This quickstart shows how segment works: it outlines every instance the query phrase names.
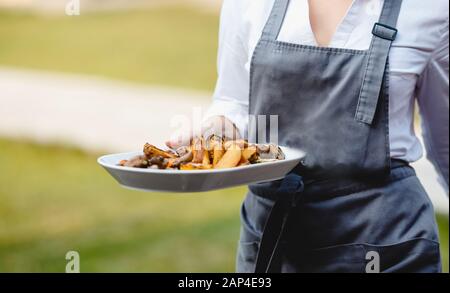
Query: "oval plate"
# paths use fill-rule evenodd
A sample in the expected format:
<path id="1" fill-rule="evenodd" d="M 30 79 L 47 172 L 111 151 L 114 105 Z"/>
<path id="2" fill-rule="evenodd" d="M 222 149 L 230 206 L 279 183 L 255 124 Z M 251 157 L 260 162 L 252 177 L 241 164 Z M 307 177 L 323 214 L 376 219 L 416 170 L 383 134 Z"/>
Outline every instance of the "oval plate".
<path id="1" fill-rule="evenodd" d="M 285 160 L 257 164 L 227 169 L 195 170 L 190 171 L 180 170 L 160 170 L 123 167 L 116 165 L 122 160 L 126 160 L 138 155 L 142 155 L 142 152 L 135 152 L 107 155 L 99 158 L 98 163 L 106 169 L 116 180 L 122 186 L 129 189 L 151 192 L 157 191 L 160 192 L 175 192 L 180 193 L 203 192 L 233 187 L 282 179 L 293 169 L 299 164 L 304 155 L 301 151 L 285 147 L 281 147 L 286 156 Z"/>

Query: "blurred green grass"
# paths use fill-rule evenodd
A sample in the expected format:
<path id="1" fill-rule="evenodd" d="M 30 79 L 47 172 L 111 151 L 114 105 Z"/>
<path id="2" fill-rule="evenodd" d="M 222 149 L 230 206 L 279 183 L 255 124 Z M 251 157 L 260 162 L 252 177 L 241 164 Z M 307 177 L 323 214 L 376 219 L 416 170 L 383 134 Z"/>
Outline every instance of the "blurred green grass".
<path id="1" fill-rule="evenodd" d="M 235 252 L 239 234 L 239 207 L 245 192 L 245 187 L 203 194 L 188 195 L 150 194 L 125 190 L 117 185 L 109 175 L 96 164 L 95 156 L 64 148 L 37 146 L 30 144 L 0 140 L 0 272 L 63 272 L 65 267 L 65 253 L 70 250 L 77 250 L 81 256 L 81 270 L 87 272 L 231 272 L 234 268 Z"/>
<path id="2" fill-rule="evenodd" d="M 0 65 L 97 75 L 112 78 L 144 83 L 212 91 L 215 83 L 218 25 L 219 19 L 217 14 L 187 6 L 176 5 L 143 10 L 126 10 L 105 12 L 87 13 L 74 17 L 50 15 L 38 15 L 0 10 Z"/>
<path id="3" fill-rule="evenodd" d="M 73 149 L 35 145 L 22 142 L 0 140 L 0 272 L 63 272 L 65 267 L 65 253 L 70 250 L 77 250 L 81 256 L 81 269 L 85 272 L 233 272 L 236 246 L 239 234 L 239 208 L 246 189 L 242 188 L 193 195 L 149 194 L 124 190 L 117 185 L 109 175 L 96 164 L 94 156 Z M 443 258 L 448 273 L 448 216 L 439 216 Z"/>

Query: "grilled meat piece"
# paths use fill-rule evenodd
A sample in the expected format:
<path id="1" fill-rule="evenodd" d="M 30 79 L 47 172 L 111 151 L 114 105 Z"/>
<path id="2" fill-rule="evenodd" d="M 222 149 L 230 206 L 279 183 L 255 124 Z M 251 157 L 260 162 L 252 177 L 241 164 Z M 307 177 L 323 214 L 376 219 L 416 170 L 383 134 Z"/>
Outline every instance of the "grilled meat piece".
<path id="1" fill-rule="evenodd" d="M 125 162 L 123 162 L 124 164 L 122 165 L 126 167 L 141 168 L 147 168 L 149 165 L 149 163 L 146 156 L 144 155 L 139 155 L 141 156 L 137 156 Z"/>
<path id="2" fill-rule="evenodd" d="M 159 169 L 166 169 L 169 163 L 169 160 L 161 156 L 157 156 L 155 157 L 154 157 L 149 160 L 149 164 L 152 166 L 158 166 Z"/>
<path id="3" fill-rule="evenodd" d="M 176 168 L 180 167 L 181 164 L 191 162 L 193 158 L 193 153 L 190 151 L 187 152 L 187 153 L 180 157 L 175 159 L 172 159 L 170 163 L 169 162 L 169 167 L 172 168 Z"/>
<path id="4" fill-rule="evenodd" d="M 257 154 L 259 158 L 259 162 L 269 161 L 278 160 L 284 160 L 285 156 L 281 149 L 281 148 L 274 144 L 271 144 L 267 145 L 257 145 Z"/>
<path id="5" fill-rule="evenodd" d="M 164 151 L 152 145 L 147 143 L 144 147 L 144 152 L 146 156 L 150 158 L 158 156 L 160 156 L 164 158 L 176 158 L 177 156 L 177 155 L 169 151 Z"/>

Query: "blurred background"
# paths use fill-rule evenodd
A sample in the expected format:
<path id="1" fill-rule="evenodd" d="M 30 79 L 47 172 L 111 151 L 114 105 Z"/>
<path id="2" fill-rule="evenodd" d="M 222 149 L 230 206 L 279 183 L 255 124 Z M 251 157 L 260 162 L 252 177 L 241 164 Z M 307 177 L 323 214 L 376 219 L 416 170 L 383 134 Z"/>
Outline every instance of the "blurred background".
<path id="1" fill-rule="evenodd" d="M 216 58 L 220 0 L 80 0 L 80 15 L 68 16 L 65 9 L 70 0 L 0 0 L 0 272 L 64 272 L 66 251 L 75 250 L 81 254 L 81 272 L 233 272 L 239 229 L 239 209 L 246 187 L 203 194 L 182 195 L 150 194 L 123 190 L 96 164 L 96 157 L 105 153 L 139 150 L 146 141 L 161 144 L 172 130 L 166 122 L 174 114 L 191 114 L 193 107 L 207 108 L 216 78 Z M 436 180 L 436 174 L 428 161 L 422 160 L 416 164 L 421 179 L 432 197 L 440 229 L 445 271 L 448 271 L 448 200 Z"/>

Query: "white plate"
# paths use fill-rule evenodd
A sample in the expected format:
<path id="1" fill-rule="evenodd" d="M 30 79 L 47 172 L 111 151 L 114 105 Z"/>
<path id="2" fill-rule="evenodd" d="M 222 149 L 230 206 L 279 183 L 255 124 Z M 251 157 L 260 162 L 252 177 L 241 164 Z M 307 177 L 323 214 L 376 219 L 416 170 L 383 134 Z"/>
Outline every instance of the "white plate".
<path id="1" fill-rule="evenodd" d="M 127 160 L 135 156 L 143 154 L 140 152 L 135 152 L 109 155 L 103 156 L 98 159 L 98 163 L 106 169 L 123 187 L 135 190 L 147 191 L 178 192 L 202 192 L 256 183 L 271 181 L 281 179 L 300 163 L 300 160 L 304 157 L 303 152 L 285 147 L 281 147 L 286 156 L 285 160 L 257 164 L 227 169 L 197 170 L 188 171 L 176 170 L 166 170 L 144 169 L 117 166 L 121 160 Z"/>

